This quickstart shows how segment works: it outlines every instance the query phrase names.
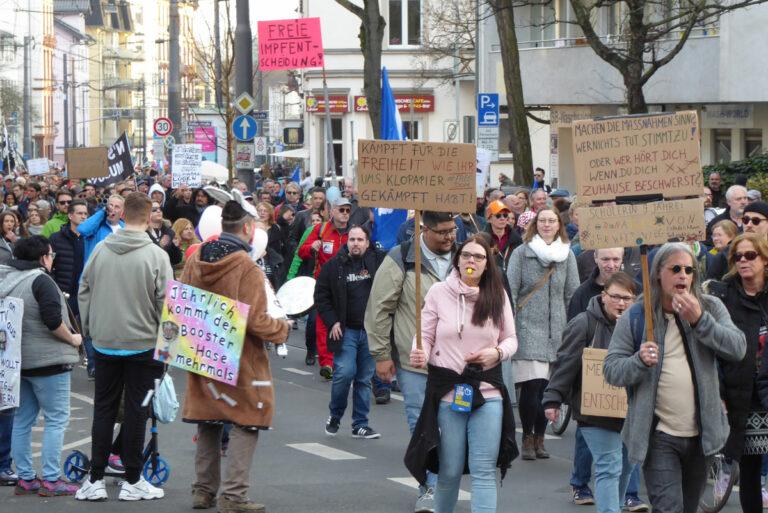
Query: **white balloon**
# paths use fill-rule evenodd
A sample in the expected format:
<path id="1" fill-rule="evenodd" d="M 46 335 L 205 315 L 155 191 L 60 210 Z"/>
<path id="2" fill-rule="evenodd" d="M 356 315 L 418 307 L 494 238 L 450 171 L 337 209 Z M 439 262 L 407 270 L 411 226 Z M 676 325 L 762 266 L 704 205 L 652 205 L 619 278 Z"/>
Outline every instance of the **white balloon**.
<path id="1" fill-rule="evenodd" d="M 268 242 L 268 235 L 266 231 L 262 229 L 258 228 L 254 232 L 254 233 L 251 245 L 252 245 L 252 251 L 251 253 L 254 260 L 258 260 L 260 258 L 266 253 L 266 249 Z"/>
<path id="2" fill-rule="evenodd" d="M 222 230 L 221 222 L 222 208 L 218 206 L 209 206 L 202 213 L 198 226 L 198 231 L 202 241 L 205 241 L 215 235 L 217 236 L 221 234 Z"/>

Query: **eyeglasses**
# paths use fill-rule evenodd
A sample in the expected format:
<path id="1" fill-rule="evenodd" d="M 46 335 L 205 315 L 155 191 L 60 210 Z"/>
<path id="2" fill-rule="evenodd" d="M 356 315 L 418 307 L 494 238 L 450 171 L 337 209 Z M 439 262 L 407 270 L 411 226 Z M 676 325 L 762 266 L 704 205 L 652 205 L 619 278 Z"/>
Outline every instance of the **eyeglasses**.
<path id="1" fill-rule="evenodd" d="M 444 230 L 434 230 L 430 228 L 427 227 L 428 230 L 431 231 L 437 235 L 444 238 L 449 238 L 455 236 L 457 229 L 456 227 L 450 229 Z"/>
<path id="2" fill-rule="evenodd" d="M 498 219 L 503 218 L 508 218 L 509 214 L 505 212 L 502 213 L 494 214 L 494 217 Z"/>
<path id="3" fill-rule="evenodd" d="M 606 292 L 606 295 L 612 300 L 618 303 L 619 302 L 630 303 L 634 300 L 634 296 L 626 296 L 614 294 L 611 294 Z"/>
<path id="4" fill-rule="evenodd" d="M 59 203 L 57 204 L 62 205 L 67 205 L 71 204 L 72 200 L 62 200 L 57 202 Z"/>
<path id="5" fill-rule="evenodd" d="M 485 260 L 486 259 L 486 255 L 477 253 L 471 253 L 466 251 L 462 251 L 461 253 L 460 251 L 460 258 L 464 260 L 467 260 L 472 259 L 477 262 L 481 262 Z"/>
<path id="6" fill-rule="evenodd" d="M 347 214 L 351 212 L 351 209 L 349 208 L 337 208 L 338 213 Z"/>
<path id="7" fill-rule="evenodd" d="M 748 261 L 753 261 L 759 256 L 757 252 L 752 250 L 744 252 L 736 252 L 734 255 L 734 262 L 738 262 L 742 260 L 742 257 Z"/>
<path id="8" fill-rule="evenodd" d="M 761 218 L 748 216 L 743 216 L 742 219 L 742 223 L 745 225 L 752 223 L 755 226 L 757 226 L 762 222 L 767 220 L 765 218 Z"/>
<path id="9" fill-rule="evenodd" d="M 674 274 L 678 274 L 682 271 L 684 271 L 686 275 L 691 275 L 695 269 L 691 266 L 674 265 L 667 268 Z"/>
<path id="10" fill-rule="evenodd" d="M 297 195 L 300 193 L 297 191 L 286 191 L 286 195 Z"/>
<path id="11" fill-rule="evenodd" d="M 55 260 L 56 256 L 56 253 L 54 252 L 50 252 L 46 255 L 52 258 L 51 259 Z"/>

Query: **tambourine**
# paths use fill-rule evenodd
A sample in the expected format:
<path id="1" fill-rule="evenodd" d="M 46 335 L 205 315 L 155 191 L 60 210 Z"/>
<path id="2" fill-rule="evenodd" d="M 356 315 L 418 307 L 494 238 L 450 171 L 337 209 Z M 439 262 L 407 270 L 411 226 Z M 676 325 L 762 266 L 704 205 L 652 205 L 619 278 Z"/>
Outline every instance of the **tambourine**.
<path id="1" fill-rule="evenodd" d="M 290 280 L 280 287 L 276 294 L 276 298 L 283 310 L 286 316 L 295 318 L 303 316 L 311 310 L 314 305 L 314 297 L 315 281 L 312 277 L 300 276 Z"/>

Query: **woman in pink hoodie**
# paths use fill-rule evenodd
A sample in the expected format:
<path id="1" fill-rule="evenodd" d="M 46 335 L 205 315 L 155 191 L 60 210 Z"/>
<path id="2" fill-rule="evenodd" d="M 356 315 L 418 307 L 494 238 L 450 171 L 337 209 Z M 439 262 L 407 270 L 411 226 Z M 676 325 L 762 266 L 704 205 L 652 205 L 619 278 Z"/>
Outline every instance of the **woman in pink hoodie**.
<path id="1" fill-rule="evenodd" d="M 422 333 L 423 349 L 416 349 L 415 344 L 410 356 L 410 364 L 415 367 L 428 367 L 428 379 L 425 403 L 420 421 L 426 424 L 431 411 L 436 414 L 439 436 L 435 450 L 439 463 L 439 472 L 435 498 L 437 511 L 441 513 L 454 512 L 461 478 L 467 456 L 472 484 L 471 506 L 473 513 L 491 513 L 496 511 L 497 496 L 496 467 L 501 467 L 502 475 L 516 454 L 514 443 L 514 423 L 509 396 L 501 377 L 501 361 L 510 359 L 517 349 L 515 324 L 510 303 L 504 290 L 500 273 L 490 248 L 483 237 L 472 236 L 461 245 L 452 262 L 453 269 L 445 281 L 432 286 L 426 296 L 422 316 Z M 428 434 L 430 426 L 421 425 Z"/>

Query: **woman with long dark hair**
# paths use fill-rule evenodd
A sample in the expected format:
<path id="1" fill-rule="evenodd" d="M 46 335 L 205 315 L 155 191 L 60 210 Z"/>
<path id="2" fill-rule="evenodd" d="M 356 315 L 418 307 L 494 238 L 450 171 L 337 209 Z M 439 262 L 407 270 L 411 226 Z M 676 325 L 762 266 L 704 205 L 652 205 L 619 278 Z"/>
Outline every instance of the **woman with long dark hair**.
<path id="1" fill-rule="evenodd" d="M 425 480 L 427 468 L 435 471 L 430 462 L 439 461 L 439 472 L 436 490 L 436 511 L 447 513 L 454 512 L 465 462 L 468 458 L 472 487 L 471 507 L 473 512 L 495 513 L 497 498 L 496 467 L 504 473 L 517 452 L 514 443 L 514 422 L 508 393 L 502 379 L 500 362 L 510 359 L 517 349 L 514 318 L 492 250 L 483 236 L 473 235 L 460 246 L 452 261 L 452 270 L 446 280 L 432 286 L 426 296 L 422 316 L 422 332 L 423 350 L 414 347 L 410 355 L 411 366 L 419 368 L 428 367 L 428 377 L 424 404 L 406 458 L 407 466 L 421 482 Z"/>

